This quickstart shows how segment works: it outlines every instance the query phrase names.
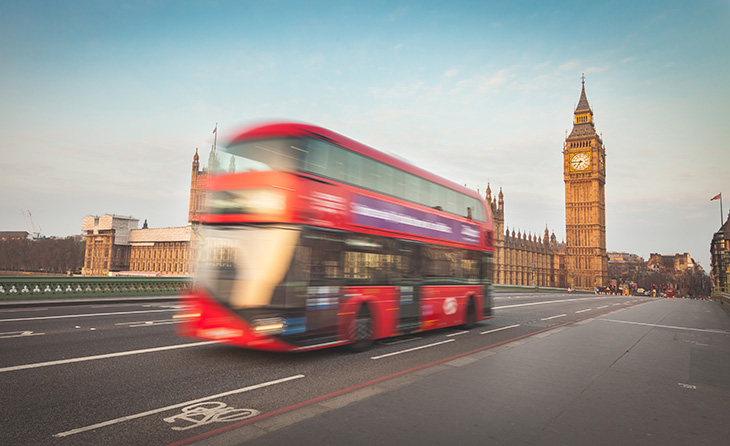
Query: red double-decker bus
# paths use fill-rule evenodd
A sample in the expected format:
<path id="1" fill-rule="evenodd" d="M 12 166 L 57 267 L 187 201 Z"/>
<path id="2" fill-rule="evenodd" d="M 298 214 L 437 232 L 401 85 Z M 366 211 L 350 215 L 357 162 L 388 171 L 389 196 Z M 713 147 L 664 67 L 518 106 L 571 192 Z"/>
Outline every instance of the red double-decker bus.
<path id="1" fill-rule="evenodd" d="M 491 279 L 492 275 L 493 231 L 491 212 L 477 193 L 324 128 L 296 123 L 277 123 L 254 127 L 237 134 L 224 150 L 219 150 L 209 169 L 206 212 L 201 216 L 199 263 L 192 292 L 184 298 L 188 306 L 180 332 L 185 336 L 218 341 L 247 348 L 287 351 L 313 349 L 346 344 L 357 350 L 365 349 L 376 339 L 457 325 L 469 325 L 492 316 Z"/>

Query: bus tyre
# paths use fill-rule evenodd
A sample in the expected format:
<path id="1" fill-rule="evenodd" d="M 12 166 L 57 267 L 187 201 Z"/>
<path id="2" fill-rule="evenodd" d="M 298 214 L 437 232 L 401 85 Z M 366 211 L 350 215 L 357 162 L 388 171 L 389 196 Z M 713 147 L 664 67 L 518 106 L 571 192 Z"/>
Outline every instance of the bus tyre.
<path id="1" fill-rule="evenodd" d="M 360 352 L 365 351 L 370 348 L 373 342 L 372 336 L 373 334 L 373 324 L 368 309 L 364 306 L 359 309 L 356 316 L 350 324 L 349 329 L 349 338 L 351 342 L 349 345 L 349 349 L 356 352 Z"/>
<path id="2" fill-rule="evenodd" d="M 469 329 L 473 328 L 476 324 L 476 310 L 473 297 L 469 297 L 466 311 L 466 315 L 465 322 L 461 327 L 465 329 Z"/>

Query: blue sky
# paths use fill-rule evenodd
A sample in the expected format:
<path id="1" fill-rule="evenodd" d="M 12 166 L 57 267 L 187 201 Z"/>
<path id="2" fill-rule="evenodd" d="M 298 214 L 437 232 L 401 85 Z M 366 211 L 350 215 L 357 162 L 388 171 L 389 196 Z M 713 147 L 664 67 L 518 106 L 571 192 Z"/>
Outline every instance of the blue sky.
<path id="1" fill-rule="evenodd" d="M 562 144 L 580 94 L 581 73 L 586 73 L 586 93 L 607 149 L 607 249 L 639 254 L 689 252 L 708 271 L 710 238 L 720 225 L 719 203 L 708 200 L 722 191 L 730 199 L 730 150 L 725 140 L 730 95 L 729 78 L 730 3 L 726 1 L 492 2 L 488 1 L 416 2 L 372 1 L 115 1 L 15 2 L 0 0 L 0 148 L 0 186 L 5 192 L 0 210 L 0 230 L 27 230 L 20 209 L 29 210 L 46 235 L 78 235 L 84 215 L 114 213 L 148 219 L 151 227 L 186 225 L 191 163 L 196 146 L 205 160 L 218 122 L 221 136 L 252 122 L 273 119 L 302 121 L 324 126 L 470 187 L 505 191 L 507 227 L 540 234 L 548 227 L 564 239 L 564 185 L 562 175 Z"/>

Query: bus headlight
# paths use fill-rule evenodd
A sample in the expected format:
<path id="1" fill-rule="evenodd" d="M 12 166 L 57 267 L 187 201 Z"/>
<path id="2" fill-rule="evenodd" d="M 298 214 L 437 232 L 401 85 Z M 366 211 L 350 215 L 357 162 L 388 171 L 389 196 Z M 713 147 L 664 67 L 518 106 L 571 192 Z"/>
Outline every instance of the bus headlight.
<path id="1" fill-rule="evenodd" d="M 256 334 L 267 335 L 273 335 L 282 333 L 284 326 L 284 320 L 278 316 L 273 318 L 268 318 L 258 319 L 253 321 L 253 330 Z"/>
<path id="2" fill-rule="evenodd" d="M 285 207 L 285 196 L 282 192 L 268 188 L 266 189 L 248 189 L 225 191 L 215 191 L 211 193 L 208 199 L 208 205 L 212 213 L 217 214 L 274 214 L 282 212 Z"/>

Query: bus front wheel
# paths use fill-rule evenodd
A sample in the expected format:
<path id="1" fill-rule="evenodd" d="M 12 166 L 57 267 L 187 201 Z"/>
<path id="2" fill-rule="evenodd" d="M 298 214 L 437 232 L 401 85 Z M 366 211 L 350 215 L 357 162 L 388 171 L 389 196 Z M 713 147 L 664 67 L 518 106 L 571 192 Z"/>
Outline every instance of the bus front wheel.
<path id="1" fill-rule="evenodd" d="M 367 308 L 364 306 L 359 309 L 355 318 L 351 322 L 349 328 L 349 338 L 351 342 L 349 345 L 350 350 L 358 352 L 364 351 L 370 348 L 373 342 L 373 326 L 372 319 Z"/>

